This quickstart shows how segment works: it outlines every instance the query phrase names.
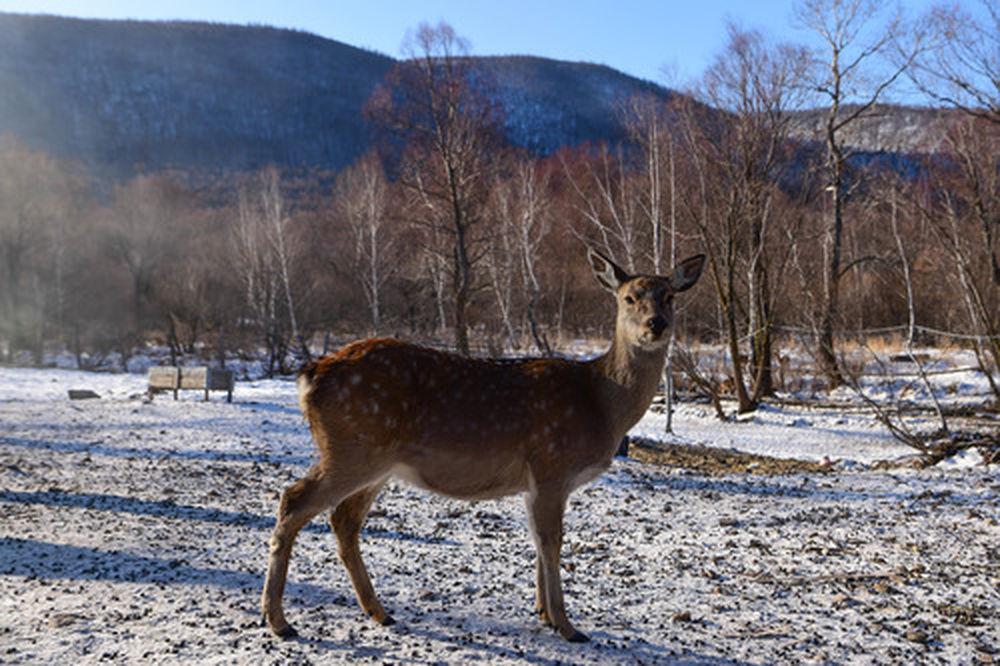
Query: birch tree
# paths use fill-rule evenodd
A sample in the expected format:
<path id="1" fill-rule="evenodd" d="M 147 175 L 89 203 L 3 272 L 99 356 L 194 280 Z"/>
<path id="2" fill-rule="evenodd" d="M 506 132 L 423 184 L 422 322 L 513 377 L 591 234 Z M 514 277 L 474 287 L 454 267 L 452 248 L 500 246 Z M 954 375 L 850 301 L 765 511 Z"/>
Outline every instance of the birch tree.
<path id="1" fill-rule="evenodd" d="M 444 22 L 435 27 L 421 24 L 403 49 L 406 57 L 395 66 L 369 102 L 368 114 L 382 127 L 388 130 L 403 147 L 400 182 L 424 202 L 433 202 L 423 211 L 435 213 L 426 222 L 436 228 L 428 233 L 435 241 L 447 239 L 447 251 L 435 242 L 428 245 L 449 265 L 454 343 L 459 353 L 469 354 L 469 307 L 476 284 L 475 270 L 483 254 L 480 229 L 499 136 L 498 112 L 487 93 L 489 73 L 483 68 L 472 70 L 466 43 Z"/>
<path id="2" fill-rule="evenodd" d="M 921 40 L 916 40 L 903 52 L 894 55 L 890 49 L 899 42 L 902 21 L 898 13 L 885 18 L 884 5 L 874 0 L 802 0 L 795 9 L 798 23 L 818 37 L 823 45 L 813 56 L 809 85 L 824 101 L 826 108 L 821 134 L 826 150 L 825 172 L 826 188 L 831 197 L 824 243 L 824 268 L 822 274 L 822 295 L 818 323 L 816 352 L 821 371 L 826 375 L 830 388 L 835 388 L 843 382 L 834 344 L 834 329 L 840 313 L 840 283 L 846 269 L 843 259 L 844 213 L 848 186 L 847 167 L 851 152 L 847 136 L 852 126 L 875 111 L 878 103 L 909 67 L 921 46 Z M 860 265 L 846 261 L 848 268 Z"/>
<path id="3" fill-rule="evenodd" d="M 395 274 L 399 266 L 396 243 L 397 237 L 392 231 L 389 221 L 389 186 L 381 165 L 376 155 L 369 153 L 339 175 L 334 186 L 334 204 L 340 216 L 346 223 L 353 241 L 353 265 L 352 276 L 360 285 L 368 307 L 371 331 L 374 336 L 379 333 L 383 317 L 382 299 L 385 285 Z"/>

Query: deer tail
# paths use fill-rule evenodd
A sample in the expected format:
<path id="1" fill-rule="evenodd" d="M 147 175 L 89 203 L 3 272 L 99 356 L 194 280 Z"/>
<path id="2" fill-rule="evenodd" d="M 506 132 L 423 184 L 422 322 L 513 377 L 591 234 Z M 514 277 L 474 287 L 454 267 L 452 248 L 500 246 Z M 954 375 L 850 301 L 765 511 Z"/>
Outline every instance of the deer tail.
<path id="1" fill-rule="evenodd" d="M 317 361 L 309 361 L 299 369 L 297 377 L 297 383 L 298 395 L 300 407 L 304 415 L 308 414 L 307 410 L 309 398 L 314 386 L 315 377 L 318 366 Z"/>

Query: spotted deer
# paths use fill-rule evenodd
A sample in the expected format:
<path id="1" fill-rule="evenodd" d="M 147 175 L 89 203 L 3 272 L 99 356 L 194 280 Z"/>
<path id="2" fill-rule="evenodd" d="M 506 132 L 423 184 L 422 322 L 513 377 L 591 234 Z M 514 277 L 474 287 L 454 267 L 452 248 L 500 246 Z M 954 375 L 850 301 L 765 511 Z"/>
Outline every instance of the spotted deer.
<path id="1" fill-rule="evenodd" d="M 396 477 L 449 497 L 475 500 L 524 493 L 536 549 L 536 613 L 570 642 L 588 640 L 567 618 L 559 573 L 564 511 L 569 493 L 607 470 L 623 436 L 643 416 L 657 390 L 665 360 L 675 294 L 693 286 L 701 274 L 705 256 L 699 254 L 680 263 L 673 276 L 632 276 L 593 249 L 587 255 L 598 282 L 616 296 L 615 336 L 606 354 L 589 361 L 555 359 L 491 360 L 472 359 L 388 339 L 361 340 L 304 367 L 298 376 L 299 400 L 319 453 L 318 463 L 283 492 L 270 545 L 269 565 L 262 595 L 262 614 L 273 632 L 283 638 L 297 634 L 283 614 L 282 600 L 293 542 L 300 529 L 319 513 L 330 509 L 330 522 L 362 610 L 382 625 L 394 622 L 377 598 L 359 550 L 359 533 L 373 501 L 388 478 Z"/>

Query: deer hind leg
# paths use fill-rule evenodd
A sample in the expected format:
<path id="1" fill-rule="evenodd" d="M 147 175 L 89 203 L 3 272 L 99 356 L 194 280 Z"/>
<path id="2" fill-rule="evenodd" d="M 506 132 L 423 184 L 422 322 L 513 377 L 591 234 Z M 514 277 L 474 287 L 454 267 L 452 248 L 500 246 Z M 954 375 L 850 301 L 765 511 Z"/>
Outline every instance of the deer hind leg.
<path id="1" fill-rule="evenodd" d="M 584 642 L 588 640 L 587 636 L 574 628 L 567 618 L 562 591 L 559 565 L 562 540 L 563 517 L 566 498 L 562 493 L 536 491 L 528 496 L 529 520 L 538 552 L 540 576 L 539 581 L 543 588 L 539 593 L 543 600 L 543 611 L 547 619 L 559 632 L 564 638 L 572 642 Z"/>
<path id="2" fill-rule="evenodd" d="M 265 620 L 275 634 L 284 639 L 297 635 L 294 629 L 284 618 L 282 600 L 293 543 L 300 530 L 313 518 L 326 509 L 337 504 L 356 489 L 357 485 L 314 467 L 307 475 L 287 488 L 283 493 L 280 501 L 276 525 L 270 540 L 269 563 L 261 600 L 262 612 Z"/>
<path id="3" fill-rule="evenodd" d="M 384 626 L 394 625 L 394 619 L 387 613 L 377 597 L 362 558 L 359 545 L 359 537 L 361 529 L 372 504 L 384 483 L 380 482 L 356 492 L 341 502 L 330 514 L 331 526 L 338 539 L 339 555 L 351 579 L 360 606 L 365 613 Z"/>

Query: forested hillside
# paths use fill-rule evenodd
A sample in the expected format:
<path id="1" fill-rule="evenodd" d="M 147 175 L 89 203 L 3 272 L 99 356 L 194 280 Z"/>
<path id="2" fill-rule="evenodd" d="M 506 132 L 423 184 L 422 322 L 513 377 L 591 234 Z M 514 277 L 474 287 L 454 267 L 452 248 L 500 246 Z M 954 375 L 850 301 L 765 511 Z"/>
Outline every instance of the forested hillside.
<path id="1" fill-rule="evenodd" d="M 391 58 L 303 32 L 263 27 L 196 23 L 83 20 L 59 17 L 0 14 L 0 132 L 11 132 L 32 147 L 117 175 L 170 167 L 211 171 L 247 170 L 268 164 L 338 168 L 348 165 L 372 143 L 372 134 L 362 112 L 365 102 L 395 61 Z M 511 142 L 543 152 L 588 140 L 621 139 L 624 132 L 616 110 L 621 101 L 644 91 L 666 98 L 667 90 L 603 66 L 526 57 L 475 58 L 476 68 L 496 84 L 492 88 Z"/>

